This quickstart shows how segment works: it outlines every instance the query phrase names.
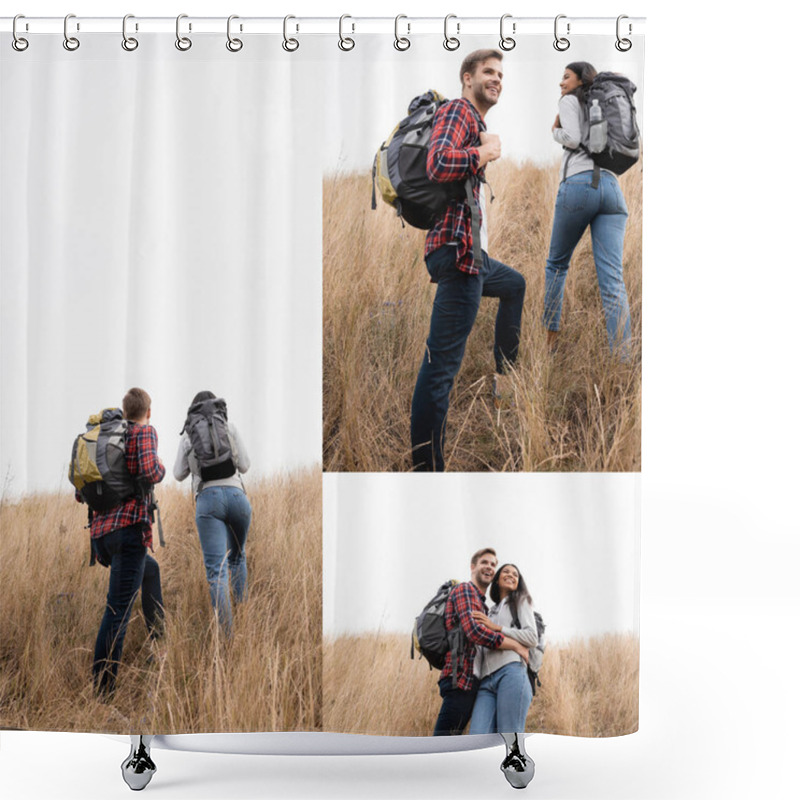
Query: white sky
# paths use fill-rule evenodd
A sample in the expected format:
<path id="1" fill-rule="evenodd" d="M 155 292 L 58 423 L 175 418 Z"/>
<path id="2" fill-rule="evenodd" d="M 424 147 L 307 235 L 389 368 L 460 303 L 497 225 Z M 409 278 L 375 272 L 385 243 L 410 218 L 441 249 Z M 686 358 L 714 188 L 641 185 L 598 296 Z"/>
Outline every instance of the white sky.
<path id="1" fill-rule="evenodd" d="M 73 440 L 91 413 L 119 403 L 129 386 L 143 386 L 151 395 L 162 457 L 171 471 L 186 410 L 195 393 L 206 388 L 223 397 L 250 453 L 255 475 L 321 461 L 321 164 L 310 112 L 318 104 L 314 43 L 291 55 L 262 36 L 235 57 L 224 48 L 225 34 L 198 39 L 188 53 L 177 52 L 173 33 L 144 36 L 135 54 L 123 51 L 118 34 L 86 34 L 77 52 L 64 51 L 61 34 L 37 34 L 25 54 L 1 48 L 4 115 L 0 124 L 0 167 L 2 171 L 0 381 L 0 471 L 6 492 L 67 488 L 66 471 Z"/>
<path id="2" fill-rule="evenodd" d="M 412 36 L 412 46 L 407 52 L 396 52 L 390 35 L 359 35 L 355 49 L 330 60 L 326 82 L 326 132 L 323 138 L 325 170 L 370 169 L 377 148 L 404 114 L 411 98 L 433 88 L 450 98 L 460 95 L 459 66 L 469 51 L 484 47 L 497 48 L 497 36 L 464 35 L 459 50 L 448 52 L 443 48 L 441 34 Z M 504 157 L 546 163 L 560 158 L 562 150 L 552 139 L 551 127 L 558 109 L 559 85 L 564 69 L 569 62 L 583 60 L 591 62 L 600 71 L 617 71 L 627 75 L 637 85 L 636 102 L 641 127 L 643 123 L 644 80 L 643 75 L 643 44 L 639 41 L 627 54 L 615 50 L 613 36 L 591 35 L 574 36 L 568 52 L 559 54 L 553 47 L 553 35 L 537 35 L 520 37 L 516 48 L 504 55 L 503 91 L 500 100 L 486 115 L 488 130 L 500 134 Z"/>
<path id="3" fill-rule="evenodd" d="M 470 556 L 481 547 L 494 547 L 501 564 L 511 560 L 520 568 L 536 605 L 548 624 L 548 636 L 551 641 L 608 632 L 638 631 L 639 485 L 638 474 L 493 474 L 449 473 L 436 475 L 324 474 L 324 630 L 326 635 L 373 631 L 410 633 L 413 620 L 441 583 L 450 578 L 468 581 Z"/>

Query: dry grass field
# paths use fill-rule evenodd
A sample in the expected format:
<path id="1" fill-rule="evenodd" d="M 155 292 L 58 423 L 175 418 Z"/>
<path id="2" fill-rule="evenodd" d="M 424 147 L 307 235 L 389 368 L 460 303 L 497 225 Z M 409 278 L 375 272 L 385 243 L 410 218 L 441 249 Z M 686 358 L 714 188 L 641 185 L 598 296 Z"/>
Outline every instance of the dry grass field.
<path id="1" fill-rule="evenodd" d="M 312 468 L 246 486 L 254 510 L 247 544 L 249 599 L 234 610 L 235 633 L 230 641 L 220 640 L 212 612 L 194 520 L 194 504 L 188 492 L 175 487 L 157 488 L 167 546 L 156 550 L 162 577 L 167 633 L 156 651 L 147 639 L 138 599 L 125 642 L 116 698 L 105 705 L 94 698 L 89 675 L 94 644 L 104 605 L 109 572 L 99 565 L 90 568 L 86 510 L 67 495 L 39 495 L 0 504 L 0 721 L 0 727 L 69 731 L 162 733 L 313 730 L 321 727 L 321 623 L 322 615 L 321 474 Z"/>
<path id="2" fill-rule="evenodd" d="M 484 299 L 451 396 L 446 447 L 447 469 L 463 471 L 635 471 L 640 470 L 642 173 L 639 164 L 620 179 L 630 213 L 624 251 L 624 269 L 632 313 L 633 359 L 626 365 L 610 358 L 588 232 L 576 250 L 567 279 L 559 349 L 552 357 L 547 351 L 541 320 L 545 268 L 558 183 L 558 168 L 499 161 L 486 171 L 496 198 L 489 208 L 489 253 L 524 274 L 527 284 L 520 356 L 514 378 L 516 409 L 497 414 L 491 403 L 492 347 L 497 300 Z M 379 210 L 370 210 L 371 175 L 361 173 L 329 175 L 324 184 L 324 446 L 323 467 L 330 471 L 403 471 L 411 468 L 409 432 L 411 399 L 425 344 L 434 293 L 423 260 L 424 232 L 402 225 L 392 209 L 379 200 Z"/>
<path id="3" fill-rule="evenodd" d="M 419 736 L 431 735 L 441 704 L 437 683 L 439 672 L 429 670 L 427 662 L 409 658 L 410 636 L 376 634 L 339 637 L 325 642 L 323 659 L 324 717 L 326 730 L 350 733 Z M 632 733 L 638 729 L 638 689 L 639 639 L 632 635 L 608 634 L 586 640 L 548 645 L 540 677 L 542 684 L 532 702 L 526 724 L 526 731 L 593 737 L 606 737 Z"/>

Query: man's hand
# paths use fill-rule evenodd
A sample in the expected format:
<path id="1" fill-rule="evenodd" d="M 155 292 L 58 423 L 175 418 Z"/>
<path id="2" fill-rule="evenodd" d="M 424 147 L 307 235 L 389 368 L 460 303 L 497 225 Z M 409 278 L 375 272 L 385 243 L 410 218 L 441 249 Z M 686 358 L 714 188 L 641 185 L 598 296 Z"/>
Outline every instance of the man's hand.
<path id="1" fill-rule="evenodd" d="M 481 144 L 478 148 L 479 156 L 480 160 L 479 165 L 481 167 L 490 162 L 501 158 L 501 144 L 499 135 L 481 131 L 480 134 L 480 140 Z"/>

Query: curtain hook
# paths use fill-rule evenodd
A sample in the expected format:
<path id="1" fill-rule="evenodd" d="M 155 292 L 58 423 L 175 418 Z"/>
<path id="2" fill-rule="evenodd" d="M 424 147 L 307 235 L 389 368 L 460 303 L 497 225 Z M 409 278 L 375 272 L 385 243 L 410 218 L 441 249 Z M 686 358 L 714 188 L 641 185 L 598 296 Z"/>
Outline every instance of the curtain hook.
<path id="1" fill-rule="evenodd" d="M 394 46 L 398 51 L 404 51 L 409 49 L 411 45 L 410 39 L 406 37 L 399 37 L 399 21 L 402 19 L 407 19 L 406 15 L 402 14 L 395 17 L 394 32 L 395 37 Z M 410 23 L 406 23 L 407 27 L 407 34 L 410 34 Z"/>
<path id="2" fill-rule="evenodd" d="M 505 51 L 509 51 L 514 49 L 516 45 L 516 41 L 511 37 L 505 37 L 504 30 L 505 20 L 512 18 L 512 14 L 503 14 L 500 20 L 500 38 L 499 47 Z M 516 33 L 516 23 L 512 21 L 512 33 Z"/>
<path id="3" fill-rule="evenodd" d="M 20 37 L 17 31 L 17 22 L 21 19 L 25 19 L 25 15 L 18 14 L 13 18 L 12 29 L 12 45 L 13 49 L 19 52 L 23 52 L 28 48 L 29 44 L 28 40 L 26 38 Z"/>
<path id="4" fill-rule="evenodd" d="M 339 40 L 338 45 L 341 50 L 346 51 L 352 50 L 355 46 L 355 41 L 350 37 L 343 37 L 343 24 L 345 19 L 352 19 L 351 15 L 345 14 L 339 18 Z M 353 34 L 355 30 L 355 24 L 351 23 Z"/>
<path id="5" fill-rule="evenodd" d="M 554 48 L 558 51 L 563 52 L 570 48 L 570 41 L 565 37 L 561 37 L 559 34 L 559 20 L 568 18 L 565 14 L 560 14 L 555 17 L 554 24 L 554 32 L 555 40 L 553 44 Z M 566 34 L 569 35 L 570 31 L 570 23 L 566 22 Z"/>
<path id="6" fill-rule="evenodd" d="M 443 47 L 449 51 L 456 51 L 460 46 L 460 41 L 457 37 L 450 37 L 448 34 L 448 30 L 449 20 L 457 18 L 455 14 L 447 14 L 444 20 L 444 38 Z M 456 34 L 460 33 L 460 23 L 456 22 Z"/>
<path id="7" fill-rule="evenodd" d="M 128 36 L 127 31 L 127 21 L 134 18 L 134 15 L 130 14 L 126 14 L 123 18 L 122 25 L 122 40 L 121 47 L 127 51 L 131 52 L 137 49 L 139 45 L 138 39 Z M 138 23 L 136 26 L 136 30 L 138 30 Z"/>
<path id="8" fill-rule="evenodd" d="M 299 48 L 300 44 L 297 38 L 291 37 L 288 36 L 288 24 L 289 20 L 293 20 L 297 18 L 291 14 L 284 17 L 283 26 L 283 39 L 282 46 L 285 51 L 290 52 L 294 52 Z M 296 26 L 296 31 L 299 31 L 299 25 Z"/>
<path id="9" fill-rule="evenodd" d="M 241 50 L 243 46 L 242 40 L 238 38 L 233 38 L 231 34 L 232 20 L 239 19 L 239 15 L 232 15 L 228 17 L 226 31 L 227 38 L 226 47 L 230 52 L 237 52 Z M 240 25 L 240 31 L 243 29 Z"/>
<path id="10" fill-rule="evenodd" d="M 621 15 L 617 17 L 616 24 L 616 39 L 615 46 L 618 51 L 622 52 L 626 52 L 631 49 L 632 43 L 630 39 L 626 38 L 621 38 L 620 34 L 621 22 L 624 19 L 629 19 L 627 15 Z M 632 26 L 630 22 L 628 24 L 628 34 L 632 34 Z"/>
<path id="11" fill-rule="evenodd" d="M 181 51 L 185 51 L 191 48 L 192 44 L 192 40 L 187 36 L 181 36 L 180 23 L 182 19 L 188 18 L 188 14 L 179 14 L 176 19 L 176 38 L 175 47 Z M 191 32 L 191 23 L 189 29 Z"/>
<path id="12" fill-rule="evenodd" d="M 63 46 L 67 51 L 76 51 L 80 45 L 80 41 L 75 37 L 70 36 L 68 30 L 68 23 L 70 19 L 77 18 L 75 14 L 70 13 L 65 16 L 64 21 L 64 37 Z M 76 30 L 79 30 L 79 26 L 77 26 Z"/>

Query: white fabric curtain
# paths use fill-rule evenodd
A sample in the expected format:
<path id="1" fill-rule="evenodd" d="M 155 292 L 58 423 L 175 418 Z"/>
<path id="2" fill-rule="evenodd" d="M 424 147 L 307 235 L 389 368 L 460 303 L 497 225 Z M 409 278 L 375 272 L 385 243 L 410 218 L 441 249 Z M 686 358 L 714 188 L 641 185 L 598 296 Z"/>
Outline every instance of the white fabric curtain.
<path id="1" fill-rule="evenodd" d="M 151 394 L 165 462 L 171 465 L 186 409 L 195 393 L 206 388 L 225 398 L 250 448 L 255 472 L 263 474 L 320 461 L 321 357 L 320 191 L 318 133 L 307 121 L 314 102 L 317 42 L 305 42 L 299 53 L 286 53 L 270 39 L 255 38 L 239 54 L 226 51 L 224 34 L 196 38 L 191 50 L 178 52 L 171 34 L 141 35 L 138 51 L 124 52 L 117 33 L 86 35 L 76 52 L 65 52 L 60 35 L 36 36 L 26 53 L 2 48 L 2 419 L 0 468 L 10 494 L 64 487 L 71 442 L 91 412 L 119 404 L 126 389 L 139 384 Z"/>
<path id="2" fill-rule="evenodd" d="M 410 52 L 397 52 L 386 35 L 360 35 L 354 52 L 341 52 L 331 37 L 305 38 L 297 52 L 284 52 L 273 37 L 252 37 L 240 53 L 226 51 L 224 35 L 197 37 L 190 51 L 176 51 L 174 34 L 148 34 L 133 54 L 121 49 L 119 34 L 93 34 L 74 53 L 63 50 L 61 35 L 40 36 L 24 54 L 2 49 L 2 273 L 0 469 L 8 496 L 67 489 L 66 470 L 72 441 L 89 414 L 118 403 L 128 386 L 138 385 L 150 391 L 164 462 L 171 465 L 189 400 L 202 388 L 224 396 L 249 449 L 255 473 L 264 475 L 321 462 L 323 442 L 323 181 L 369 170 L 375 151 L 414 95 L 435 87 L 451 97 L 459 95 L 458 66 L 469 50 L 495 45 L 496 37 L 463 36 L 459 52 L 444 51 L 440 34 L 415 36 Z M 430 593 L 446 578 L 468 579 L 469 556 L 481 546 L 496 546 L 501 560 L 518 562 L 550 627 L 551 654 L 597 637 L 622 636 L 635 643 L 629 671 L 638 671 L 639 479 L 636 473 L 606 475 L 326 475 L 324 482 L 324 630 L 326 659 L 347 636 L 403 636 Z M 625 73 L 643 89 L 642 61 L 616 52 L 613 36 L 592 36 L 565 56 L 545 37 L 534 37 L 506 55 L 503 101 L 492 114 L 490 129 L 502 132 L 505 159 L 552 169 L 561 152 L 549 135 L 564 63 L 579 57 Z M 410 735 L 410 728 L 360 729 L 322 717 L 326 732 Z M 599 730 L 600 735 L 624 734 L 636 728 L 628 721 Z M 322 690 L 328 699 L 346 687 L 327 681 Z M 598 735 L 577 725 L 549 731 Z M 634 680 L 625 701 L 635 709 L 638 697 Z M 396 659 L 408 659 L 405 639 Z M 359 213 L 370 214 L 365 194 Z M 419 262 L 417 280 L 428 281 Z"/>

